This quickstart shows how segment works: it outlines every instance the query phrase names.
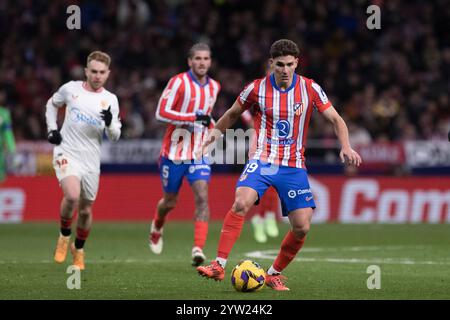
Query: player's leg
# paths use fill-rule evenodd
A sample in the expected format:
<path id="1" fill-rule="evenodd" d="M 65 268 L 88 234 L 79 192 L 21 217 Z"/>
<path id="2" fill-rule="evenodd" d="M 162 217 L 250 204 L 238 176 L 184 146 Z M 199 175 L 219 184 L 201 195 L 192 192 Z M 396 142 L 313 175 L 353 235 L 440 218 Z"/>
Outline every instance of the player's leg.
<path id="1" fill-rule="evenodd" d="M 288 216 L 292 229 L 288 231 L 282 242 L 279 253 L 272 266 L 268 269 L 266 283 L 270 287 L 276 290 L 289 290 L 284 284 L 284 278 L 280 274 L 294 258 L 302 247 L 309 229 L 315 204 L 307 177 L 306 170 L 294 168 L 284 167 L 280 172 L 275 183 L 275 187 L 281 200 L 283 215 Z"/>
<path id="2" fill-rule="evenodd" d="M 206 258 L 203 252 L 203 248 L 205 244 L 207 238 L 208 230 L 208 223 L 210 212 L 209 213 L 208 196 L 208 180 L 198 180 L 193 182 L 191 186 L 194 194 L 195 206 L 195 213 L 194 236 L 194 244 L 192 250 L 192 265 L 197 266 L 201 265 L 205 260 Z"/>
<path id="3" fill-rule="evenodd" d="M 163 227 L 165 223 L 166 217 L 169 212 L 175 208 L 178 198 L 178 193 L 164 192 L 162 198 L 158 202 L 152 222 L 150 228 L 150 232 L 148 240 L 151 251 L 156 254 L 161 254 L 163 247 L 163 241 L 162 237 L 163 233 Z"/>
<path id="4" fill-rule="evenodd" d="M 252 211 L 255 211 L 251 219 L 251 224 L 253 229 L 254 239 L 259 243 L 263 243 L 267 242 L 267 236 L 265 230 L 264 220 L 264 216 L 262 214 L 264 209 L 262 203 L 265 198 L 265 195 L 261 200 L 261 205 L 252 209 Z"/>
<path id="5" fill-rule="evenodd" d="M 206 258 L 203 252 L 203 248 L 207 239 L 209 214 L 208 195 L 208 186 L 211 174 L 211 170 L 208 158 L 202 158 L 201 163 L 194 163 L 190 164 L 185 174 L 187 179 L 190 184 L 194 194 L 195 208 L 194 242 L 192 250 L 192 266 L 198 266 L 202 264 Z"/>
<path id="6" fill-rule="evenodd" d="M 246 214 L 258 199 L 258 194 L 254 189 L 247 187 L 238 187 L 236 191 L 234 203 L 230 211 L 226 214 L 221 231 L 216 259 L 209 266 L 201 266 L 196 269 L 200 275 L 217 280 L 223 280 L 224 276 L 224 269 L 226 265 L 229 254 L 231 252 L 232 248 L 239 237 L 243 226 Z"/>
<path id="7" fill-rule="evenodd" d="M 57 243 L 54 256 L 54 260 L 58 263 L 64 262 L 67 254 L 71 233 L 71 227 L 74 211 L 78 205 L 80 196 L 80 179 L 76 176 L 67 176 L 60 180 L 60 184 L 63 192 L 63 198 L 61 202 L 60 213 L 60 234 Z"/>
<path id="8" fill-rule="evenodd" d="M 159 255 L 162 251 L 163 245 L 163 241 L 162 237 L 163 233 L 163 227 L 168 213 L 175 208 L 177 202 L 179 190 L 181 186 L 183 177 L 187 167 L 185 164 L 176 164 L 166 158 L 162 157 L 159 164 L 160 176 L 163 188 L 163 197 L 158 202 L 150 228 L 150 231 L 148 239 L 149 247 L 152 252 Z"/>
<path id="9" fill-rule="evenodd" d="M 85 242 L 89 236 L 92 225 L 92 207 L 97 195 L 99 184 L 99 173 L 87 173 L 82 176 L 81 184 L 80 197 L 78 207 L 78 216 L 76 236 L 75 242 L 71 244 L 71 251 L 73 258 L 73 265 L 77 266 L 80 270 L 85 270 L 84 258 L 85 254 L 84 249 Z"/>
<path id="10" fill-rule="evenodd" d="M 81 271 L 85 269 L 84 258 L 84 245 L 89 235 L 92 225 L 92 209 L 93 201 L 85 199 L 84 197 L 81 197 L 79 204 L 78 215 L 77 229 L 75 242 L 71 244 L 71 252 L 73 256 L 73 265 L 78 267 Z"/>
<path id="11" fill-rule="evenodd" d="M 253 216 L 251 220 L 252 228 L 253 226 L 254 237 L 257 242 L 262 243 L 267 242 L 267 236 L 273 237 L 277 237 L 279 233 L 277 223 L 276 216 L 276 212 L 278 209 L 278 197 L 274 188 L 268 188 L 268 189 L 262 198 L 261 197 L 260 205 L 257 212 Z"/>
<path id="12" fill-rule="evenodd" d="M 271 183 L 270 170 L 267 170 L 270 165 L 261 163 L 256 160 L 251 160 L 246 166 L 241 175 L 236 186 L 235 199 L 231 209 L 225 216 L 220 236 L 216 258 L 209 266 L 201 266 L 196 269 L 200 275 L 217 280 L 223 280 L 224 276 L 224 270 L 230 252 L 234 244 L 239 237 L 244 223 L 245 216 L 254 204 L 257 203 Z"/>
<path id="13" fill-rule="evenodd" d="M 309 230 L 313 213 L 313 208 L 300 208 L 289 213 L 289 220 L 291 225 L 291 229 L 287 233 L 282 242 L 280 250 L 272 266 L 268 270 L 267 275 L 268 273 L 266 284 L 276 290 L 289 290 L 284 284 L 284 277 L 281 276 L 281 273 L 295 257 L 302 247 L 304 243 L 307 234 Z"/>
<path id="14" fill-rule="evenodd" d="M 278 209 L 278 205 L 279 201 L 278 196 L 274 188 L 269 188 L 266 192 L 264 196 L 261 200 L 261 209 L 264 214 L 264 220 L 263 220 L 265 232 L 269 237 L 278 237 L 279 233 L 276 216 L 276 213 Z"/>

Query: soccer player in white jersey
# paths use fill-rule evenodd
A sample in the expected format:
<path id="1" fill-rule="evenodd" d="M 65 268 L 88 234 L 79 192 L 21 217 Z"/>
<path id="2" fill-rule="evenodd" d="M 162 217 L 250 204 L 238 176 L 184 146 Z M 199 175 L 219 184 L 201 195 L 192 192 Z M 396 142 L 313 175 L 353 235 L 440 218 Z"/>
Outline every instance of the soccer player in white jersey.
<path id="1" fill-rule="evenodd" d="M 281 273 L 295 257 L 302 247 L 310 227 L 315 202 L 308 180 L 304 154 L 308 124 L 315 109 L 331 123 L 342 146 L 340 157 L 343 162 L 351 165 L 360 166 L 361 158 L 350 146 L 347 126 L 335 109 L 320 86 L 312 80 L 295 73 L 298 64 L 299 48 L 292 40 L 282 39 L 273 43 L 270 50 L 271 73 L 264 78 L 255 80 L 244 89 L 230 109 L 220 118 L 217 124 L 203 144 L 203 148 L 217 140 L 220 135 L 236 121 L 244 111 L 252 107 L 256 111 L 254 115 L 257 145 L 254 155 L 248 162 L 238 181 L 233 205 L 225 217 L 219 241 L 216 259 L 210 265 L 197 267 L 197 271 L 203 276 L 217 280 L 223 280 L 225 275 L 225 266 L 229 255 L 242 230 L 245 215 L 249 210 L 264 194 L 271 185 L 277 190 L 282 206 L 283 216 L 288 216 L 291 227 L 283 240 L 278 254 L 274 262 L 267 271 L 266 285 L 277 291 L 289 290 Z"/>
<path id="2" fill-rule="evenodd" d="M 90 232 L 92 221 L 92 206 L 98 192 L 100 171 L 100 147 L 104 132 L 108 139 L 115 142 L 119 139 L 121 132 L 121 123 L 118 117 L 119 107 L 117 97 L 103 87 L 110 73 L 110 56 L 103 52 L 95 51 L 88 55 L 85 71 L 86 81 L 70 81 L 59 88 L 48 101 L 46 107 L 46 118 L 48 133 L 48 141 L 55 145 L 53 155 L 53 166 L 64 195 L 62 200 L 60 212 L 60 233 L 55 252 L 54 259 L 57 263 L 61 263 L 65 260 L 69 245 L 74 210 L 78 209 L 78 220 L 75 240 L 70 246 L 73 257 L 73 265 L 84 271 L 84 244 Z M 60 131 L 58 128 L 57 121 L 58 109 L 66 106 L 64 122 Z"/>
<path id="3" fill-rule="evenodd" d="M 149 247 L 154 254 L 161 254 L 163 246 L 163 228 L 167 214 L 175 207 L 182 182 L 185 176 L 194 192 L 195 208 L 194 241 L 191 254 L 192 265 L 198 266 L 206 259 L 202 249 L 207 239 L 209 214 L 208 197 L 208 184 L 210 179 L 211 169 L 208 161 L 204 159 L 201 163 L 195 163 L 193 155 L 201 146 L 203 136 L 213 124 L 210 116 L 218 94 L 220 90 L 220 84 L 207 75 L 211 64 L 211 52 L 209 46 L 203 43 L 197 43 L 190 48 L 188 56 L 188 64 L 191 70 L 173 76 L 169 81 L 159 100 L 156 116 L 158 120 L 168 123 L 161 151 L 159 164 L 160 174 L 163 190 L 163 196 L 157 204 L 150 230 L 149 241 Z M 183 139 L 179 139 L 179 132 L 183 132 Z"/>

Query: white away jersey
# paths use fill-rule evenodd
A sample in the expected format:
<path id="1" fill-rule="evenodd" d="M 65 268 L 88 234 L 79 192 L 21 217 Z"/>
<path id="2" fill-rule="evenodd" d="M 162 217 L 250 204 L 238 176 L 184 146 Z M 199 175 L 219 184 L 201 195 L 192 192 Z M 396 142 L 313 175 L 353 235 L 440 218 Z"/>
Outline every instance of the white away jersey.
<path id="1" fill-rule="evenodd" d="M 118 100 L 116 96 L 104 88 L 99 92 L 88 91 L 85 87 L 85 83 L 81 81 L 70 81 L 59 88 L 59 89 L 52 97 L 47 104 L 46 118 L 48 131 L 57 130 L 56 115 L 55 109 L 66 105 L 65 117 L 61 131 L 62 139 L 62 143 L 54 148 L 54 155 L 55 157 L 62 153 L 78 162 L 89 172 L 100 172 L 100 146 L 102 141 L 103 133 L 106 127 L 106 134 L 110 140 L 115 141 L 119 140 L 121 129 L 121 124 L 118 117 L 119 111 Z M 107 127 L 101 117 L 101 111 L 110 107 L 111 105 L 112 119 L 111 126 Z"/>

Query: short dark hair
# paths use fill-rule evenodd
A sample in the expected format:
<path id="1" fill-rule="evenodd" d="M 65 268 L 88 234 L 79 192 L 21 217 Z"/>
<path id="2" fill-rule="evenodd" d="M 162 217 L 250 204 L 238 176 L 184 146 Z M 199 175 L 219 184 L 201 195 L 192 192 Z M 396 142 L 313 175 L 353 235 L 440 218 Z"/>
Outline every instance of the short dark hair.
<path id="1" fill-rule="evenodd" d="M 204 43 L 196 43 L 189 49 L 188 54 L 188 58 L 192 58 L 195 54 L 196 51 L 209 51 L 211 54 L 211 50 L 208 44 Z"/>
<path id="2" fill-rule="evenodd" d="M 272 59 L 276 58 L 280 56 L 285 56 L 289 55 L 293 56 L 297 58 L 299 55 L 299 49 L 296 43 L 288 39 L 282 39 L 275 41 L 272 45 L 270 49 L 270 55 Z"/>

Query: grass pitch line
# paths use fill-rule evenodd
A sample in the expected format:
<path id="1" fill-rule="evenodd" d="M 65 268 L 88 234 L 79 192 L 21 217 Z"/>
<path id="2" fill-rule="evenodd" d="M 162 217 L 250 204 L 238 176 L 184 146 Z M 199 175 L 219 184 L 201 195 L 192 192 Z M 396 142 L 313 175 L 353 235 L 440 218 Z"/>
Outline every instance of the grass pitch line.
<path id="1" fill-rule="evenodd" d="M 336 258 L 332 257 L 328 258 L 311 257 L 298 257 L 293 260 L 300 262 L 315 262 L 336 263 L 359 264 L 386 264 L 409 265 L 450 265 L 449 259 L 441 260 L 427 260 L 423 261 L 412 259 L 407 257 L 385 258 L 374 258 L 370 259 L 358 258 Z M 412 247 L 408 246 L 388 246 L 384 247 L 380 246 L 370 246 L 366 247 L 360 246 L 362 247 L 345 247 L 335 248 L 331 247 L 327 248 L 321 247 L 315 248 L 313 247 L 301 249 L 303 253 L 327 252 L 332 252 L 336 253 L 341 252 L 374 251 L 384 251 L 389 250 L 393 251 L 402 250 L 407 248 L 411 249 L 412 248 L 417 249 L 426 247 L 424 246 L 416 246 Z M 274 250 L 254 251 L 245 254 L 246 257 L 257 259 L 263 259 L 274 260 L 278 253 L 278 249 Z"/>

